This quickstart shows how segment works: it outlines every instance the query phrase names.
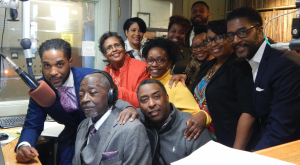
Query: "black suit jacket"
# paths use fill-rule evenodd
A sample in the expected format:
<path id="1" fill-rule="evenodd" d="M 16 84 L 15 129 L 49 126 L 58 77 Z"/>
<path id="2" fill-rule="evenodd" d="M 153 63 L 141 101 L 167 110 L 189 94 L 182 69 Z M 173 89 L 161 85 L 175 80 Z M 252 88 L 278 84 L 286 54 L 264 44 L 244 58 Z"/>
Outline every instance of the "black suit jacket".
<path id="1" fill-rule="evenodd" d="M 248 113 L 255 117 L 256 116 L 253 110 L 252 94 L 253 84 L 252 71 L 251 67 L 247 61 L 242 59 L 237 59 L 235 54 L 232 54 L 217 71 L 213 76 L 207 85 L 205 93 L 206 96 L 207 106 L 211 115 L 215 130 L 217 141 L 221 143 L 230 147 L 234 147 L 233 146 L 235 139 L 238 121 L 242 113 Z M 214 60 L 204 62 L 200 67 L 200 71 L 192 87 L 194 93 L 195 88 L 201 80 L 206 74 L 209 69 L 216 63 L 217 59 L 212 59 Z M 256 143 L 259 130 L 255 130 L 253 136 L 250 140 L 248 144 L 247 150 L 253 149 Z"/>
<path id="2" fill-rule="evenodd" d="M 254 150 L 259 150 L 295 140 L 300 139 L 300 65 L 300 55 L 291 51 L 286 51 L 286 52 L 273 49 L 267 45 L 263 54 L 259 67 L 253 90 L 254 109 L 261 121 L 262 127 L 262 137 Z"/>

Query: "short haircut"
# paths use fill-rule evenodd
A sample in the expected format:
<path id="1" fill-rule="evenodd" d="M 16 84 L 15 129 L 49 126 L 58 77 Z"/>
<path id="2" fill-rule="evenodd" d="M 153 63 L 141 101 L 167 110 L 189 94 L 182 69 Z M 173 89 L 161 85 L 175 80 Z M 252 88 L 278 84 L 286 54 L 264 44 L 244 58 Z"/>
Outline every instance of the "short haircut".
<path id="1" fill-rule="evenodd" d="M 186 34 L 191 28 L 191 22 L 189 20 L 182 16 L 177 15 L 173 15 L 175 16 L 171 16 L 169 19 L 168 30 L 169 32 L 170 30 L 173 25 L 174 24 L 178 24 L 182 26 L 182 28 Z"/>
<path id="2" fill-rule="evenodd" d="M 194 5 L 198 4 L 202 4 L 206 6 L 208 11 L 209 11 L 209 7 L 206 2 L 202 1 L 197 1 L 194 3 L 193 4 L 191 8 L 192 9 Z"/>
<path id="3" fill-rule="evenodd" d="M 147 59 L 148 58 L 148 54 L 151 49 L 157 47 L 162 49 L 167 52 L 166 53 L 168 57 L 168 61 L 170 61 L 173 65 L 176 61 L 176 59 L 179 49 L 178 51 L 178 46 L 172 41 L 164 37 L 158 37 L 156 38 L 148 39 L 146 43 L 145 42 L 144 47 L 142 52 L 142 56 Z"/>
<path id="4" fill-rule="evenodd" d="M 146 25 L 145 23 L 141 18 L 137 17 L 132 17 L 134 18 L 130 18 L 126 20 L 123 26 L 124 34 L 126 30 L 128 31 L 131 25 L 135 23 L 137 23 L 139 27 L 141 32 L 145 33 L 146 31 Z"/>
<path id="5" fill-rule="evenodd" d="M 138 87 L 137 92 L 137 96 L 139 96 L 138 92 L 139 94 L 139 91 L 140 87 L 141 89 L 141 86 L 148 84 L 158 84 L 160 88 L 161 88 L 165 95 L 166 93 L 167 95 L 167 92 L 164 86 L 160 81 L 153 79 L 147 79 L 143 81 L 143 83 L 142 81 Z"/>
<path id="6" fill-rule="evenodd" d="M 99 85 L 104 88 L 108 90 L 113 87 L 111 85 L 111 84 L 107 77 L 101 73 L 99 72 L 94 72 L 92 73 L 91 73 L 85 76 L 86 77 L 94 75 L 98 75 L 101 76 L 100 83 Z"/>
<path id="7" fill-rule="evenodd" d="M 216 35 L 220 35 L 228 33 L 227 32 L 227 26 L 226 21 L 224 18 L 223 20 L 219 20 L 211 21 L 207 24 L 207 31 L 210 30 L 216 34 Z"/>
<path id="8" fill-rule="evenodd" d="M 103 34 L 99 40 L 99 44 L 98 46 L 100 51 L 104 54 L 106 54 L 106 51 L 104 47 L 104 43 L 108 38 L 113 37 L 117 37 L 115 38 L 119 39 L 120 42 L 123 47 L 125 47 L 125 44 L 123 38 L 120 36 L 115 32 L 107 32 Z"/>
<path id="9" fill-rule="evenodd" d="M 250 7 L 242 7 L 237 9 L 236 9 L 231 12 L 227 14 L 227 22 L 228 22 L 234 19 L 242 18 L 246 18 L 248 22 L 252 24 L 256 24 L 260 26 L 264 25 L 263 24 L 262 18 L 259 12 L 256 10 Z"/>
<path id="10" fill-rule="evenodd" d="M 68 61 L 71 57 L 71 49 L 72 49 L 70 44 L 67 42 L 61 39 L 57 38 L 53 39 L 47 40 L 41 44 L 38 51 L 41 59 L 42 60 L 43 53 L 46 51 L 51 50 L 57 50 L 62 51 L 64 52 L 64 56 L 67 57 Z"/>

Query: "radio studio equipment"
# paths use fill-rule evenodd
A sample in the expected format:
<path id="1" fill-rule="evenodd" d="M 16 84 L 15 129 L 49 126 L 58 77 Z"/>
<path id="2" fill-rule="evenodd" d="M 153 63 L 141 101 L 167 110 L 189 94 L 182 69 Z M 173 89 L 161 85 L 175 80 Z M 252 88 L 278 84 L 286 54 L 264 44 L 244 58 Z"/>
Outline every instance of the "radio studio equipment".
<path id="1" fill-rule="evenodd" d="M 30 89 L 28 93 L 30 97 L 34 99 L 38 104 L 44 107 L 48 107 L 52 105 L 55 101 L 56 97 L 55 93 L 48 85 L 45 81 L 41 81 L 37 82 L 34 77 L 31 66 L 32 66 L 31 51 L 30 46 L 31 48 L 31 42 L 29 38 L 30 36 L 30 4 L 28 0 L 21 0 L 19 1 L 22 1 L 23 9 L 23 38 L 20 43 L 23 48 L 25 58 L 26 58 L 28 72 L 29 74 L 25 72 L 13 62 L 10 58 L 6 57 L 3 53 L 0 53 L 1 57 L 0 58 L 3 57 L 7 63 L 9 63 L 24 82 Z M 0 8 L 5 8 L 18 9 L 18 4 L 19 0 L 6 0 L 2 0 L 0 3 Z M 11 19 L 15 19 L 17 18 L 13 18 Z"/>
<path id="2" fill-rule="evenodd" d="M 265 34 L 264 36 L 266 41 L 272 48 L 280 50 L 289 50 L 287 49 L 294 50 L 300 50 L 300 14 L 300 0 L 297 0 L 296 3 L 296 8 L 298 8 L 298 10 L 294 10 L 294 11 L 283 14 L 275 17 L 267 21 L 265 25 L 264 24 L 264 28 L 263 33 L 265 30 L 265 28 L 268 23 L 272 20 L 281 16 L 295 12 L 299 11 L 298 12 L 296 15 L 296 18 L 293 18 L 292 23 L 292 29 L 291 31 L 292 37 L 291 41 L 287 43 L 283 42 L 278 43 L 274 44 L 270 44 L 267 40 Z"/>

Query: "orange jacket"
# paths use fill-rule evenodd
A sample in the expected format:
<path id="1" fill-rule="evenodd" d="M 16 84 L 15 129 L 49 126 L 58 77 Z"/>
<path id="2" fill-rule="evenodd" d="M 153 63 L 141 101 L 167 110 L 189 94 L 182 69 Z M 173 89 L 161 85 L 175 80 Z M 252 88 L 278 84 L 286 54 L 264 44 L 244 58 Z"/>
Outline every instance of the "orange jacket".
<path id="1" fill-rule="evenodd" d="M 133 58 L 131 58 L 125 62 L 123 66 L 119 69 L 120 81 L 118 85 L 118 98 L 128 102 L 137 108 L 139 108 L 140 107 L 138 102 L 137 95 L 137 89 L 140 83 L 145 80 L 150 78 L 150 75 L 146 68 L 147 65 L 146 62 L 137 60 Z M 116 71 L 111 64 L 109 64 L 105 67 L 104 71 L 105 71 L 111 74 L 111 72 L 116 72 Z M 114 78 L 114 82 L 116 83 L 116 81 Z"/>

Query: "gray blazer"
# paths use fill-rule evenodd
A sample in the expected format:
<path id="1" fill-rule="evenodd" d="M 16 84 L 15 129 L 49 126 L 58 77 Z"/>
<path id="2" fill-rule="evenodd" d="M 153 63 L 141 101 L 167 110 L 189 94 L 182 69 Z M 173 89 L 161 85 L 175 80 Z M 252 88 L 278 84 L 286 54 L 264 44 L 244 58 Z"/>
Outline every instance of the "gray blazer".
<path id="1" fill-rule="evenodd" d="M 86 118 L 78 127 L 76 140 L 75 147 L 75 154 L 73 158 L 73 165 L 79 165 L 83 164 L 90 165 L 122 165 L 150 165 L 152 161 L 151 155 L 151 151 L 149 142 L 146 131 L 143 125 L 137 120 L 131 121 L 133 122 L 127 121 L 124 125 L 120 125 L 117 121 L 118 116 L 121 111 L 117 108 L 113 108 L 112 112 L 91 140 L 88 145 L 86 145 L 87 139 L 88 130 L 88 126 L 90 118 Z M 113 151 L 117 151 L 117 154 L 111 155 L 108 153 Z M 109 155 L 111 156 L 106 156 L 104 155 Z"/>

